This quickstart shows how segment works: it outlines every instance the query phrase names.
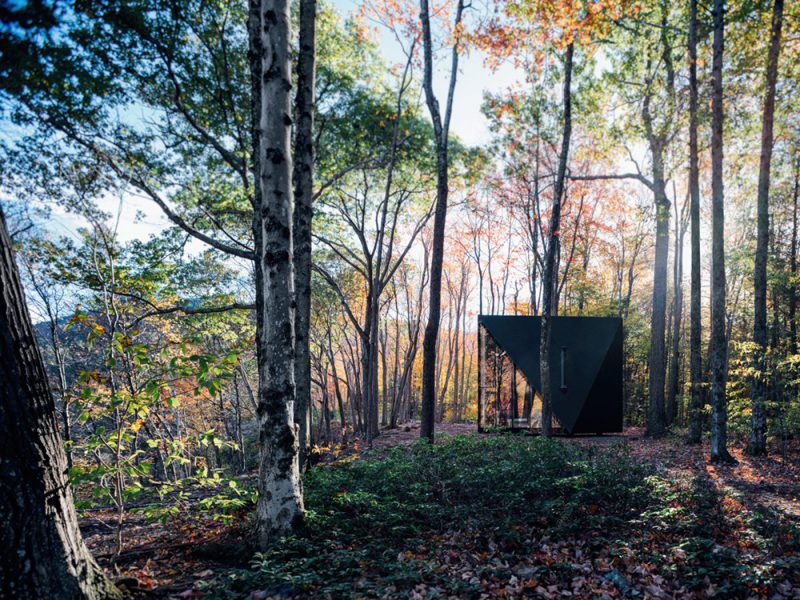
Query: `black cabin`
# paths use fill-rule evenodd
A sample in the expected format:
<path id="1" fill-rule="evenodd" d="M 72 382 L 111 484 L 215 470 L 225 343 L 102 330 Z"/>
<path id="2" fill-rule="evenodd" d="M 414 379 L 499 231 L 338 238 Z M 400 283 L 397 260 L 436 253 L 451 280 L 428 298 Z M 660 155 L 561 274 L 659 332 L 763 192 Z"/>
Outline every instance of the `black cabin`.
<path id="1" fill-rule="evenodd" d="M 610 317 L 552 317 L 550 365 L 554 431 L 569 434 L 621 432 L 623 425 L 623 332 L 621 319 Z M 537 431 L 541 426 L 540 365 L 539 361 L 541 316 L 499 316 L 479 315 L 478 320 L 479 344 L 479 370 L 478 422 L 480 432 L 491 428 L 526 429 Z"/>

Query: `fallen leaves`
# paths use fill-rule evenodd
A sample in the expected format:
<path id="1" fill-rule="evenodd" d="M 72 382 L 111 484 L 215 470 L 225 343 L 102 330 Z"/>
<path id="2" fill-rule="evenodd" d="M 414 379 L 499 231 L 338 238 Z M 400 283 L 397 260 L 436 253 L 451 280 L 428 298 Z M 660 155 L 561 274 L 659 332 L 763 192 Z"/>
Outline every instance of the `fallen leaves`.
<path id="1" fill-rule="evenodd" d="M 486 530 L 465 521 L 455 529 L 425 532 L 419 541 L 395 548 L 388 559 L 404 566 L 405 573 L 420 573 L 417 583 L 384 583 L 382 588 L 388 597 L 565 598 L 663 598 L 738 597 L 800 599 L 800 565 L 797 517 L 793 515 L 797 497 L 800 463 L 778 456 L 755 460 L 734 452 L 741 465 L 707 470 L 703 447 L 686 447 L 679 439 L 653 440 L 634 438 L 622 439 L 635 459 L 655 465 L 671 487 L 657 513 L 632 521 L 607 539 L 603 530 L 579 531 L 566 537 L 553 537 L 542 521 L 509 520 L 504 527 Z M 235 564 L 198 556 L 194 549 L 231 533 L 216 522 L 199 522 L 186 514 L 160 525 L 133 516 L 127 526 L 128 552 L 116 559 L 107 554 L 104 563 L 115 561 L 119 575 L 136 580 L 134 593 L 154 593 L 191 600 L 204 598 L 202 582 L 224 576 Z M 366 552 L 355 564 L 361 575 L 352 579 L 352 589 L 379 589 L 381 577 L 374 572 L 373 556 Z M 97 528 L 93 523 L 105 515 L 96 512 L 87 522 L 90 544 L 95 551 L 113 546 L 113 530 Z M 253 586 L 244 597 L 253 600 L 288 597 L 267 588 Z M 581 506 L 579 514 L 600 520 L 605 510 L 594 500 Z M 760 523 L 766 512 L 778 510 L 784 529 L 771 531 L 772 522 Z M 415 438 L 417 432 L 398 430 L 392 441 L 401 445 Z M 348 487 L 345 493 L 364 503 L 363 510 L 369 511 L 369 497 L 360 498 L 358 489 Z M 607 445 L 614 441 L 582 438 L 573 443 Z M 752 582 L 747 590 L 729 587 L 736 578 Z M 314 596 L 313 588 L 296 588 L 295 597 Z M 357 545 L 340 552 L 361 552 Z M 800 446 L 791 448 L 796 458 Z M 389 435 L 381 444 L 390 445 Z"/>

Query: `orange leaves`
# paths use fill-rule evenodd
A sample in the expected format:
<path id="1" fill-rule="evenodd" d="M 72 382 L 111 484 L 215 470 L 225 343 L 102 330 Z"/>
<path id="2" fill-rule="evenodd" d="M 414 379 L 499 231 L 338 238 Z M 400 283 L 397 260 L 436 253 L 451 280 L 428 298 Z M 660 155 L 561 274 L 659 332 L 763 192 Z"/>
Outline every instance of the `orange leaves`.
<path id="1" fill-rule="evenodd" d="M 515 65 L 534 71 L 540 71 L 547 48 L 563 49 L 574 42 L 590 53 L 595 43 L 609 35 L 613 23 L 629 15 L 636 15 L 640 9 L 638 1 L 634 0 L 507 0 L 499 11 L 498 15 L 489 20 L 471 36 L 471 42 L 489 54 L 487 61 L 493 68 L 511 57 Z"/>

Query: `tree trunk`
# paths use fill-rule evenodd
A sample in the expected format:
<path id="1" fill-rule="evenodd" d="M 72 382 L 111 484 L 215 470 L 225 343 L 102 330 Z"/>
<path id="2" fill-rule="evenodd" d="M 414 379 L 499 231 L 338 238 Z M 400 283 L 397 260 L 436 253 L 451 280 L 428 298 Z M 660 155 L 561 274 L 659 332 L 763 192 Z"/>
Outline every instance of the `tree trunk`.
<path id="1" fill-rule="evenodd" d="M 54 402 L 49 392 L 46 373 L 35 339 L 4 218 L 0 210 L 0 354 L 4 358 L 0 362 L 0 537 L 2 544 L 0 551 L 0 596 L 7 598 L 51 598 L 84 599 L 121 598 L 121 593 L 102 572 L 82 540 L 67 475 L 67 460 L 57 422 Z"/>
<path id="2" fill-rule="evenodd" d="M 369 300 L 370 313 L 367 317 L 371 323 L 365 330 L 368 341 L 366 345 L 362 347 L 366 357 L 362 357 L 362 364 L 365 368 L 364 381 L 364 398 L 365 430 L 367 441 L 370 442 L 379 435 L 379 431 L 378 364 L 378 346 L 380 322 L 379 310 L 375 291 L 369 296 L 374 299 Z"/>
<path id="3" fill-rule="evenodd" d="M 381 337 L 381 350 L 380 354 L 381 366 L 381 375 L 382 389 L 380 390 L 381 398 L 381 408 L 380 423 L 384 428 L 387 424 L 388 414 L 388 397 L 389 393 L 388 384 L 388 379 L 387 356 L 388 350 L 387 346 L 388 342 L 388 320 L 385 319 Z"/>
<path id="4" fill-rule="evenodd" d="M 437 193 L 434 220 L 429 297 L 429 314 L 423 338 L 422 408 L 421 413 L 421 436 L 433 443 L 434 439 L 436 387 L 436 372 L 437 344 L 441 314 L 441 295 L 442 273 L 448 193 L 448 152 L 445 145 L 437 151 Z"/>
<path id="5" fill-rule="evenodd" d="M 292 217 L 293 206 L 291 137 L 291 68 L 290 64 L 291 36 L 289 0 L 251 0 L 249 25 L 253 87 L 259 89 L 252 110 L 255 119 L 253 136 L 257 170 L 253 229 L 256 252 L 256 277 L 257 347 L 259 378 L 258 409 L 261 455 L 259 473 L 259 497 L 256 509 L 256 542 L 262 550 L 278 539 L 296 530 L 302 524 L 304 512 L 298 458 L 298 428 L 295 422 L 293 274 Z"/>
<path id="6" fill-rule="evenodd" d="M 666 429 L 665 396 L 666 372 L 666 343 L 665 345 L 669 240 L 670 202 L 666 194 L 663 167 L 663 148 L 659 143 L 651 144 L 653 159 L 653 189 L 656 213 L 655 265 L 654 263 L 650 352 L 648 362 L 649 378 L 649 403 L 647 423 L 647 434 L 655 437 L 664 436 Z"/>
<path id="7" fill-rule="evenodd" d="M 546 437 L 552 436 L 552 393 L 550 377 L 551 317 L 555 311 L 554 297 L 555 293 L 556 257 L 559 247 L 561 199 L 563 195 L 572 126 L 571 113 L 571 85 L 574 44 L 570 43 L 567 47 L 565 57 L 563 97 L 564 119 L 560 154 L 553 194 L 549 231 L 549 239 L 546 252 L 542 284 L 542 305 L 540 351 L 540 376 L 542 401 L 541 434 Z"/>
<path id="8" fill-rule="evenodd" d="M 794 185 L 792 205 L 792 234 L 790 254 L 790 273 L 791 277 L 789 291 L 789 314 L 790 336 L 790 350 L 792 354 L 796 354 L 798 350 L 797 327 L 797 291 L 798 281 L 797 277 L 798 265 L 797 257 L 798 243 L 798 198 L 800 195 L 800 151 L 796 150 L 797 154 L 795 158 L 794 173 Z"/>
<path id="9" fill-rule="evenodd" d="M 329 392 L 327 388 L 327 369 L 325 375 L 326 376 L 325 381 L 326 386 L 323 391 L 323 406 L 325 422 L 326 440 L 327 445 L 332 443 L 331 413 L 329 397 Z"/>
<path id="10" fill-rule="evenodd" d="M 420 436 L 434 443 L 435 416 L 437 343 L 441 314 L 441 290 L 446 218 L 449 186 L 448 179 L 448 149 L 450 120 L 458 70 L 459 44 L 458 38 L 453 42 L 451 59 L 450 80 L 443 119 L 433 87 L 433 45 L 428 0 L 420 0 L 420 17 L 422 26 L 424 71 L 423 84 L 427 105 L 433 124 L 437 153 L 437 188 L 433 230 L 429 298 L 429 312 L 423 340 L 422 402 Z M 464 4 L 463 0 L 458 0 L 455 21 L 456 28 L 460 25 Z"/>
<path id="11" fill-rule="evenodd" d="M 295 157 L 293 178 L 295 199 L 293 230 L 293 253 L 295 298 L 295 421 L 299 426 L 300 465 L 306 464 L 310 418 L 311 371 L 309 349 L 309 330 L 311 303 L 311 241 L 314 156 L 314 139 L 313 135 L 315 94 L 315 44 L 316 0 L 301 0 L 299 23 L 299 52 L 297 60 L 297 90 L 295 98 Z"/>
<path id="12" fill-rule="evenodd" d="M 686 224 L 685 215 L 686 203 L 679 216 L 676 201 L 675 206 L 675 241 L 673 257 L 673 300 L 671 350 L 670 368 L 668 379 L 666 410 L 667 425 L 671 425 L 677 417 L 677 398 L 679 389 L 681 356 L 680 347 L 683 313 L 683 253 Z"/>
<path id="13" fill-rule="evenodd" d="M 459 294 L 457 299 L 455 317 L 455 334 L 453 351 L 454 357 L 454 365 L 453 386 L 452 403 L 453 409 L 452 420 L 456 423 L 459 419 L 459 407 L 461 375 L 460 364 L 460 358 L 464 351 L 460 348 L 461 322 L 463 305 L 467 300 L 463 298 L 466 275 L 462 266 L 461 279 L 460 281 Z"/>
<path id="14" fill-rule="evenodd" d="M 711 356 L 711 399 L 712 413 L 711 436 L 711 462 L 734 462 L 727 449 L 727 405 L 726 390 L 727 368 L 726 305 L 726 283 L 724 241 L 723 137 L 724 114 L 723 109 L 723 63 L 724 41 L 724 0 L 713 0 L 712 119 L 712 137 L 711 141 L 712 167 L 712 280 L 711 293 L 712 297 Z"/>
<path id="15" fill-rule="evenodd" d="M 334 389 L 336 397 L 340 420 L 340 426 L 342 437 L 344 437 L 344 433 L 347 425 L 344 403 L 340 388 L 340 383 L 334 355 L 332 350 L 330 337 L 329 336 L 327 350 L 328 356 L 331 367 Z"/>
<path id="16" fill-rule="evenodd" d="M 238 447 L 237 451 L 239 462 L 237 472 L 243 475 L 247 470 L 247 466 L 246 447 L 244 438 L 241 400 L 241 396 L 238 383 L 238 379 L 235 375 L 233 379 L 234 391 L 234 402 L 236 429 L 236 440 Z"/>
<path id="17" fill-rule="evenodd" d="M 773 132 L 776 84 L 778 67 L 783 9 L 783 0 L 774 0 L 766 76 L 766 89 L 762 120 L 761 150 L 757 198 L 757 242 L 754 271 L 754 341 L 757 346 L 754 359 L 754 375 L 752 383 L 751 422 L 751 429 L 748 452 L 753 455 L 763 455 L 767 454 L 766 441 L 766 396 L 767 392 L 766 369 L 767 339 L 767 260 L 769 237 L 769 194 L 771 161 L 773 146 Z"/>
<path id="18" fill-rule="evenodd" d="M 691 444 L 699 444 L 702 438 L 702 411 L 703 405 L 702 382 L 702 319 L 701 286 L 700 233 L 700 201 L 698 143 L 697 137 L 698 121 L 697 44 L 697 0 L 691 0 L 689 38 L 689 104 L 690 115 L 689 126 L 689 178 L 691 237 L 690 331 L 690 403 L 687 442 Z"/>
<path id="19" fill-rule="evenodd" d="M 460 394 L 458 417 L 459 423 L 463 418 L 464 410 L 468 404 L 469 391 L 467 382 L 471 380 L 467 377 L 468 366 L 468 362 L 470 362 L 470 358 L 467 352 L 467 315 L 466 304 L 468 299 L 465 294 L 464 305 L 462 315 L 462 335 L 461 350 L 462 358 L 461 381 L 459 386 Z"/>

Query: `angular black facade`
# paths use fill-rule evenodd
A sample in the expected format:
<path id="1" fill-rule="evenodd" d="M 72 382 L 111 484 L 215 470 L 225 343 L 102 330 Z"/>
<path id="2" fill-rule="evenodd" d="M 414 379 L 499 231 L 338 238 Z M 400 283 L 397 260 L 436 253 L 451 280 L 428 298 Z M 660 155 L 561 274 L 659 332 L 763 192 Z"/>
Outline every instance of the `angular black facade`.
<path id="1" fill-rule="evenodd" d="M 608 317 L 553 317 L 550 361 L 553 410 L 556 430 L 569 434 L 620 432 L 623 426 L 623 335 L 621 319 Z M 492 427 L 529 428 L 535 416 L 536 393 L 540 390 L 539 354 L 541 318 L 533 316 L 498 316 L 480 315 L 478 319 L 480 344 L 478 421 L 480 430 Z M 527 384 L 520 403 L 519 380 Z"/>

